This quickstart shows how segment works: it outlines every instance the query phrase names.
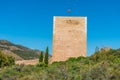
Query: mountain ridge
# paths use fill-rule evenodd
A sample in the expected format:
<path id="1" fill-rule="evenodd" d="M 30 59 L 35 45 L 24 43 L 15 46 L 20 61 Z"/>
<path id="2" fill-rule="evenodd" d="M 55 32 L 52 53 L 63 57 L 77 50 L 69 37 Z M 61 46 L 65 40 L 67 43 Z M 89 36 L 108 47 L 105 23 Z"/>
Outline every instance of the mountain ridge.
<path id="1" fill-rule="evenodd" d="M 26 60 L 33 59 L 37 59 L 41 51 L 32 49 L 29 48 L 18 44 L 15 44 L 7 40 L 2 39 L 1 41 L 0 39 L 0 50 L 4 53 L 8 55 L 12 56 L 16 59 L 14 60 Z"/>

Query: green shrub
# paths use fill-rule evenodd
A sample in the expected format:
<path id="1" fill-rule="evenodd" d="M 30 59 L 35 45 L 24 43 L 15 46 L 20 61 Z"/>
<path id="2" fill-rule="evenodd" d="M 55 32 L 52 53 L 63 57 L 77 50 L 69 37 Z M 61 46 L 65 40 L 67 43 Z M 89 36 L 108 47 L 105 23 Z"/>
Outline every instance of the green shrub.
<path id="1" fill-rule="evenodd" d="M 2 67 L 14 65 L 15 63 L 15 59 L 11 56 L 10 56 L 3 54 L 0 50 L 0 69 Z"/>
<path id="2" fill-rule="evenodd" d="M 37 65 L 37 67 L 47 67 L 47 65 L 45 63 L 41 62 L 40 61 Z"/>
<path id="3" fill-rule="evenodd" d="M 89 57 L 81 57 L 81 56 L 77 58 L 71 58 L 66 61 L 55 62 L 51 64 L 48 65 L 42 62 L 36 65 L 15 65 L 10 67 L 4 68 L 0 71 L 0 79 L 3 80 L 36 80 L 119 80 L 120 78 L 120 60 L 119 56 L 120 50 L 109 50 L 111 51 L 107 51 L 97 52 L 91 56 Z M 6 59 L 5 57 L 4 59 Z"/>

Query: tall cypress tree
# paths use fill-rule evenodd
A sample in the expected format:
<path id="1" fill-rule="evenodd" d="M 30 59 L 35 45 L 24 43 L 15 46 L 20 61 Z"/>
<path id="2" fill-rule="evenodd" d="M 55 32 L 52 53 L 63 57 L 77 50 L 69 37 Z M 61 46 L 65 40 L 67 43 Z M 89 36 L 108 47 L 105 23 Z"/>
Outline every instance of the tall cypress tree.
<path id="1" fill-rule="evenodd" d="M 48 64 L 48 46 L 46 49 L 44 61 L 45 64 Z"/>
<path id="2" fill-rule="evenodd" d="M 39 62 L 43 62 L 43 51 L 41 51 L 39 58 Z"/>

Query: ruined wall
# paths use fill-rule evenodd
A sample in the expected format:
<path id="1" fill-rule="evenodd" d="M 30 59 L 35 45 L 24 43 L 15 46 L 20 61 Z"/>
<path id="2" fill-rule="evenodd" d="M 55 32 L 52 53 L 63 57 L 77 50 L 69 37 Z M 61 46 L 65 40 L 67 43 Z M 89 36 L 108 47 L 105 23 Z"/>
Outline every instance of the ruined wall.
<path id="1" fill-rule="evenodd" d="M 53 38 L 53 45 L 52 58 L 52 62 L 55 61 L 64 61 L 71 57 L 87 56 L 86 55 L 86 41 L 87 35 L 86 37 L 87 31 L 87 18 L 85 17 L 54 17 L 54 23 Z"/>

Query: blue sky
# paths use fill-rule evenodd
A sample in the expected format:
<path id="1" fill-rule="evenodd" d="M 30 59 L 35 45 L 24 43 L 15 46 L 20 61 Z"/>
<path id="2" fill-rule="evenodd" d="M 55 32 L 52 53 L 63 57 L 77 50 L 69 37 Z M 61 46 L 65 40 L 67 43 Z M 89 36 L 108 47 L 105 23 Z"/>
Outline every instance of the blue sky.
<path id="1" fill-rule="evenodd" d="M 53 16 L 69 16 L 68 12 L 67 14 L 67 9 L 71 8 L 71 16 L 87 16 L 88 20 L 87 33 L 88 33 L 87 38 L 87 50 L 88 50 L 87 54 L 90 55 L 95 51 L 95 47 L 97 46 L 101 48 L 106 46 L 114 48 L 120 48 L 120 0 L 0 0 L 0 39 L 5 39 L 17 44 L 20 44 L 26 46 L 30 48 L 36 49 L 45 50 L 46 46 L 49 46 L 50 52 L 51 54 L 52 52 L 52 44 L 53 24 Z"/>

